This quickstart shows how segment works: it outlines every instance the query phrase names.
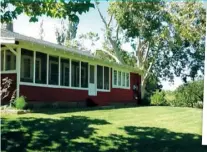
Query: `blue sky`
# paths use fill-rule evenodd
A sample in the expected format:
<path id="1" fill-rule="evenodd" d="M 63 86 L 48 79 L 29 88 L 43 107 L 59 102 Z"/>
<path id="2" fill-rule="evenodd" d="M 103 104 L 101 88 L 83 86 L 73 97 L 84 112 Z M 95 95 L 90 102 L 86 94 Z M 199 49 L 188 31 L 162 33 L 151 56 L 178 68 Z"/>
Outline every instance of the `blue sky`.
<path id="1" fill-rule="evenodd" d="M 43 26 L 45 34 L 44 39 L 44 40 L 56 43 L 55 32 L 55 27 L 60 27 L 60 24 L 61 20 L 59 19 L 55 19 L 49 18 L 45 16 L 41 17 L 38 22 L 34 23 L 30 23 L 28 17 L 24 15 L 20 15 L 17 19 L 18 20 L 14 20 L 14 31 L 25 35 L 37 38 L 39 38 L 39 32 L 40 22 L 43 18 L 44 22 Z M 101 43 L 103 40 L 103 31 L 101 30 L 104 26 L 97 11 L 97 10 L 92 8 L 89 12 L 80 15 L 80 22 L 78 26 L 77 36 L 78 35 L 83 34 L 91 31 L 99 34 L 100 38 L 100 41 L 96 44 L 96 48 L 101 48 Z M 174 84 L 169 83 L 166 81 L 162 81 L 163 89 L 172 90 L 173 90 L 182 83 L 182 80 L 176 76 Z M 107 12 L 108 2 L 101 2 L 100 4 L 100 8 L 102 13 L 106 18 L 107 20 Z M 131 50 L 129 43 L 122 46 L 126 50 Z"/>

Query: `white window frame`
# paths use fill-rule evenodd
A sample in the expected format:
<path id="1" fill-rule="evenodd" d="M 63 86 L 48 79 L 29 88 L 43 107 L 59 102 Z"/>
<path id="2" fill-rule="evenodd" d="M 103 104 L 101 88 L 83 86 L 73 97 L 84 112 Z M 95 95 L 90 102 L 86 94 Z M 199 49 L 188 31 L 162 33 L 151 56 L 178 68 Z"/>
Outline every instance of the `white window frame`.
<path id="1" fill-rule="evenodd" d="M 113 82 L 112 83 L 112 87 L 114 88 L 129 89 L 130 89 L 130 72 L 123 71 L 115 69 L 113 69 L 112 72 L 113 72 L 112 77 Z M 115 86 L 114 79 L 114 71 L 118 72 L 117 73 L 117 81 L 116 79 L 117 83 Z M 127 86 L 127 75 L 129 75 L 129 81 L 128 79 L 129 83 L 128 81 L 129 86 Z M 124 85 L 125 84 L 123 87 L 123 72 L 125 76 L 124 82 L 125 81 Z M 119 78 L 121 80 L 121 84 L 119 86 Z M 120 71 L 121 73 L 121 78 L 119 75 Z"/>
<path id="2" fill-rule="evenodd" d="M 22 55 L 21 60 L 21 78 L 31 79 L 35 79 L 33 77 L 32 71 L 33 73 L 33 57 L 26 55 Z M 30 68 L 30 77 L 25 77 L 24 73 L 25 73 L 24 65 L 24 61 L 25 59 L 29 59 L 31 61 Z"/>
<path id="3" fill-rule="evenodd" d="M 110 92 L 111 88 L 111 82 L 110 78 L 111 72 L 111 68 L 107 66 L 100 65 L 98 65 L 102 67 L 103 72 L 103 83 L 102 81 L 103 85 L 103 89 L 98 89 L 97 85 L 96 83 L 97 91 L 107 92 Z M 108 67 L 109 69 L 109 89 L 104 89 L 104 87 L 105 83 L 104 82 L 105 82 L 104 79 L 104 67 Z M 97 74 L 96 72 L 96 76 L 97 78 Z M 97 69 L 97 66 L 96 67 Z"/>

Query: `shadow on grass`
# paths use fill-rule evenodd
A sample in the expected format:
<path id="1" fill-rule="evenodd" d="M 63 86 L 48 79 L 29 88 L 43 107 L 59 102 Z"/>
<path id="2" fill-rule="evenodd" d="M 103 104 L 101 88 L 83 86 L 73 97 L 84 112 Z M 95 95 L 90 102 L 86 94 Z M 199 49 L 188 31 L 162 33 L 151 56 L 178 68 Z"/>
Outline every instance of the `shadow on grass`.
<path id="1" fill-rule="evenodd" d="M 2 125 L 1 127 L 2 131 L 1 146 L 2 150 L 9 151 L 27 151 L 28 149 L 34 151 L 74 151 L 78 150 L 83 151 L 87 151 L 87 149 L 95 150 L 93 144 L 94 143 L 79 143 L 73 140 L 81 138 L 85 138 L 86 139 L 96 133 L 96 129 L 89 125 L 103 125 L 110 124 L 104 120 L 94 119 L 90 119 L 86 117 L 82 116 L 73 116 L 71 117 L 64 118 L 58 119 L 46 119 L 38 118 L 34 119 L 30 118 L 26 118 L 22 119 L 22 118 L 16 120 L 2 119 Z"/>
<path id="2" fill-rule="evenodd" d="M 122 106 L 105 106 L 89 107 L 85 107 L 71 108 L 73 107 L 69 108 L 56 108 L 58 109 L 54 108 L 38 108 L 40 109 L 36 108 L 35 110 L 35 108 L 30 111 L 33 113 L 37 113 L 52 114 L 50 115 L 55 114 L 63 113 L 78 112 L 91 111 L 102 110 L 106 110 L 119 109 L 132 108 L 136 108 L 139 106 L 134 106 L 124 105 Z"/>
<path id="3" fill-rule="evenodd" d="M 201 136 L 194 134 L 188 134 L 178 133 L 172 132 L 166 129 L 150 127 L 146 127 L 126 126 L 122 128 L 117 128 L 117 130 L 121 130 L 125 131 L 127 135 L 115 134 L 111 134 L 108 136 L 101 136 L 97 134 L 97 130 L 99 126 L 110 124 L 110 123 L 104 120 L 96 119 L 90 119 L 86 117 L 80 116 L 72 116 L 72 117 L 57 119 L 44 119 L 40 118 L 34 119 L 24 119 L 10 120 L 2 119 L 2 150 L 9 151 L 25 151 L 29 150 L 34 151 L 60 151 L 81 152 L 85 151 L 94 152 L 102 151 L 127 152 L 195 152 L 202 152 L 207 150 L 206 147 L 201 147 Z M 109 126 L 109 130 L 101 130 L 106 132 L 111 130 Z"/>
<path id="4" fill-rule="evenodd" d="M 107 141 L 107 143 L 110 143 L 114 146 L 109 149 L 107 149 L 107 151 L 114 152 L 202 152 L 207 151 L 207 147 L 205 147 L 201 145 L 201 141 L 202 137 L 200 135 L 192 134 L 180 133 L 172 132 L 166 129 L 161 128 L 149 127 L 143 127 L 128 126 L 119 129 L 126 131 L 127 135 L 127 136 L 112 134 L 111 135 L 107 137 L 103 137 L 94 139 L 99 145 L 103 145 L 106 147 L 109 145 L 104 141 Z"/>

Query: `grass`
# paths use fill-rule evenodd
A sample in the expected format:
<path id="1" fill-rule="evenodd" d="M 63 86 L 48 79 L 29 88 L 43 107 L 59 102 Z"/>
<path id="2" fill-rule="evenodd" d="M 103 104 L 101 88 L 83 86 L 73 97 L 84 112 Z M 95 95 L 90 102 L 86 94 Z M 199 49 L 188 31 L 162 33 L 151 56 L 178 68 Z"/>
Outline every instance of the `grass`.
<path id="1" fill-rule="evenodd" d="M 72 111 L 62 110 L 51 110 L 49 109 L 21 115 L 2 115 L 2 126 L 1 124 L 2 138 L 1 145 L 2 151 L 67 151 L 71 152 L 76 151 L 80 152 L 84 151 L 95 152 L 99 151 L 130 152 L 147 152 L 151 151 L 166 152 L 198 152 L 207 151 L 206 147 L 201 146 L 202 114 L 202 110 L 189 108 L 161 107 L 138 107 L 134 108 L 104 109 L 79 111 L 77 110 Z"/>

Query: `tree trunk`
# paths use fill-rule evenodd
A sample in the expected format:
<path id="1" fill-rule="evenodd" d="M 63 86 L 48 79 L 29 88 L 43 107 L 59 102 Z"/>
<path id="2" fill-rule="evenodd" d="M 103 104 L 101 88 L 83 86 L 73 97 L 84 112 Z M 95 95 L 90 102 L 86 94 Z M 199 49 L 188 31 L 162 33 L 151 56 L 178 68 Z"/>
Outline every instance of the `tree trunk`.
<path id="1" fill-rule="evenodd" d="M 141 85 L 141 100 L 143 100 L 145 95 L 146 89 L 145 91 L 146 85 L 146 79 L 142 79 L 144 78 L 142 76 Z"/>

